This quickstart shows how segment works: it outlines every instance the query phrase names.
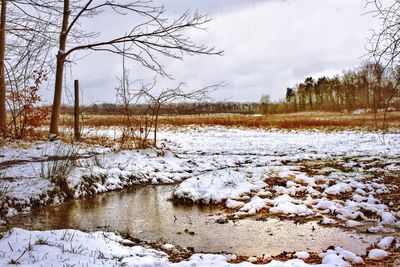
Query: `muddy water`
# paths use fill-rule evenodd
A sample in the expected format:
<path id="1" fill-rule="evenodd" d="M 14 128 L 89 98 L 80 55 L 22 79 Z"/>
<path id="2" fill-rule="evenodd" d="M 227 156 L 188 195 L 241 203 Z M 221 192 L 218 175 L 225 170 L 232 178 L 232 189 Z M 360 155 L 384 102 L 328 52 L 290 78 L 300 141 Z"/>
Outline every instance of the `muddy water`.
<path id="1" fill-rule="evenodd" d="M 12 223 L 17 226 L 33 229 L 55 229 L 72 228 L 93 231 L 105 228 L 110 231 L 129 231 L 133 236 L 146 241 L 156 241 L 160 240 L 186 247 L 194 247 L 196 252 L 226 252 L 249 256 L 267 253 L 273 255 L 279 254 L 284 251 L 321 251 L 332 245 L 338 245 L 357 253 L 363 254 L 368 244 L 377 240 L 374 236 L 362 236 L 336 228 L 320 227 L 314 222 L 303 224 L 296 224 L 291 221 L 282 221 L 278 219 L 270 219 L 266 221 L 257 221 L 249 219 L 241 220 L 235 223 L 218 224 L 214 221 L 221 217 L 221 211 L 207 207 L 175 205 L 168 200 L 174 186 L 141 186 L 131 189 L 109 193 L 85 199 L 71 201 L 57 207 L 52 207 L 35 210 L 30 214 L 15 217 Z"/>

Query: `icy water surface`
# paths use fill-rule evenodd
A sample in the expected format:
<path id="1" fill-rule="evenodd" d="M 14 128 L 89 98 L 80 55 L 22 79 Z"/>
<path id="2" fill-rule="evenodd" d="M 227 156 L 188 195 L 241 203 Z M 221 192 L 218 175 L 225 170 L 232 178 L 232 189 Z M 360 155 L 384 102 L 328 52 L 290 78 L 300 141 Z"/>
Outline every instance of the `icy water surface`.
<path id="1" fill-rule="evenodd" d="M 110 231 L 128 232 L 135 237 L 147 241 L 156 241 L 160 240 L 185 247 L 193 247 L 196 252 L 226 252 L 249 256 L 267 253 L 273 255 L 279 254 L 285 251 L 312 251 L 319 252 L 326 249 L 330 246 L 340 246 L 353 252 L 363 254 L 370 243 L 376 241 L 378 237 L 371 235 L 360 235 L 337 228 L 321 227 L 314 222 L 302 224 L 297 224 L 289 220 L 284 221 L 272 218 L 266 221 L 257 221 L 249 219 L 245 219 L 234 223 L 230 221 L 226 224 L 219 224 L 215 222 L 221 215 L 221 211 L 214 208 L 207 207 L 176 205 L 168 201 L 174 186 L 164 186 L 141 186 L 116 192 L 107 193 L 90 198 L 70 201 L 59 206 L 33 210 L 31 214 L 18 216 L 12 219 L 12 225 L 33 229 L 56 229 L 71 228 L 95 231 L 100 229 Z"/>

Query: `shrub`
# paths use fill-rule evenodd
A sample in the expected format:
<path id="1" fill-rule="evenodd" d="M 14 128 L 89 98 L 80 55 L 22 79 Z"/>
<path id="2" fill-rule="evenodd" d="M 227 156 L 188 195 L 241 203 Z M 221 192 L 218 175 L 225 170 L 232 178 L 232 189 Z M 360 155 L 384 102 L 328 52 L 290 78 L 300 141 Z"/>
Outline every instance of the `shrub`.
<path id="1" fill-rule="evenodd" d="M 68 177 L 76 166 L 77 154 L 77 149 L 73 146 L 60 143 L 56 148 L 53 154 L 49 156 L 47 160 L 41 163 L 40 176 L 44 179 L 49 180 L 56 185 L 61 192 L 65 193 L 68 197 L 72 197 L 73 193 L 70 188 L 67 179 Z"/>
<path id="2" fill-rule="evenodd" d="M 37 104 L 42 100 L 38 94 L 39 88 L 43 81 L 48 80 L 45 71 L 34 71 L 33 75 L 31 76 L 32 84 L 21 89 L 19 88 L 10 87 L 10 90 L 7 96 L 7 102 L 11 116 L 11 137 L 18 139 L 20 139 L 33 136 L 35 133 L 34 129 L 44 124 L 43 123 L 49 118 L 50 113 L 50 109 L 46 107 L 37 107 Z"/>

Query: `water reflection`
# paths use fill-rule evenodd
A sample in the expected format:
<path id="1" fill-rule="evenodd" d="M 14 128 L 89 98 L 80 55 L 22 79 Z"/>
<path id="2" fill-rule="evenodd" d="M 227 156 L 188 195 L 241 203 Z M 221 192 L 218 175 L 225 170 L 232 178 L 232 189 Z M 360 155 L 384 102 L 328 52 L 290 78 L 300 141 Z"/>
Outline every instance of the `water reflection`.
<path id="1" fill-rule="evenodd" d="M 194 247 L 196 252 L 226 252 L 244 255 L 279 254 L 283 251 L 321 251 L 332 245 L 338 246 L 363 254 L 370 243 L 376 241 L 377 237 L 369 235 L 362 236 L 336 228 L 319 227 L 315 222 L 296 224 L 291 221 L 282 221 L 272 218 L 266 221 L 257 221 L 249 219 L 223 224 L 218 224 L 214 221 L 220 217 L 220 211 L 206 206 L 197 206 L 175 205 L 168 199 L 174 186 L 137 186 L 137 187 L 117 192 L 108 193 L 85 199 L 71 201 L 57 207 L 52 207 L 35 210 L 30 214 L 13 218 L 13 224 L 17 226 L 34 229 L 54 229 L 73 228 L 94 231 L 105 228 L 110 231 L 130 232 L 133 236 L 143 240 L 152 241 L 161 240 L 186 247 Z"/>

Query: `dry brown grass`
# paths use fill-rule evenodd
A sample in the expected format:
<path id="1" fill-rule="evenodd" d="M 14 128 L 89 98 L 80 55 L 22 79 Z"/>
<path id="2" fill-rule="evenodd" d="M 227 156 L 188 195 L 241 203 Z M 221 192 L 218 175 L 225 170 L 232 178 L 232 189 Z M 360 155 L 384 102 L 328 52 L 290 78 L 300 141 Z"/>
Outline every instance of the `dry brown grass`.
<path id="1" fill-rule="evenodd" d="M 376 129 L 376 122 L 374 114 L 363 114 L 361 115 L 338 113 L 306 112 L 308 113 L 297 113 L 259 116 L 221 114 L 223 115 L 200 115 L 160 117 L 160 125 L 166 126 L 181 127 L 191 125 L 215 126 L 238 127 L 265 128 L 292 129 L 323 129 L 328 130 L 351 129 L 361 129 L 372 130 Z M 86 127 L 100 127 L 123 126 L 125 121 L 122 116 L 111 115 L 109 116 L 101 116 L 95 115 L 86 119 L 84 123 Z M 394 112 L 389 114 L 387 120 L 389 127 L 394 128 L 400 128 L 400 112 Z M 62 120 L 63 125 L 72 126 L 72 117 L 64 116 Z M 382 123 L 382 114 L 380 114 L 377 121 L 379 125 Z"/>
<path id="2" fill-rule="evenodd" d="M 316 129 L 328 131 L 335 130 L 365 130 L 372 131 L 376 129 L 376 122 L 374 114 L 354 114 L 319 112 L 304 112 L 302 113 L 295 113 L 259 116 L 245 115 L 222 114 L 212 115 L 188 115 L 172 116 L 168 117 L 164 116 L 160 117 L 159 125 L 169 127 L 183 127 L 191 125 L 208 126 L 243 127 L 272 129 L 271 128 L 294 130 L 297 129 Z M 112 115 L 92 115 L 90 116 L 85 116 L 84 125 L 86 127 L 103 128 L 124 126 L 124 116 Z M 111 147 L 121 140 L 94 135 L 96 136 L 82 136 L 81 144 L 93 145 L 100 144 Z M 61 117 L 60 124 L 70 129 L 69 132 L 60 131 L 60 137 L 64 142 L 73 143 L 72 130 L 73 120 L 72 116 L 65 115 Z M 44 141 L 48 139 L 48 132 L 46 128 L 49 122 L 45 122 L 41 130 L 36 130 L 28 137 L 20 142 L 22 146 L 26 142 Z M 393 112 L 388 114 L 387 120 L 389 128 L 400 129 L 400 112 Z M 123 145 L 131 148 L 135 148 L 135 140 L 129 140 Z M 379 114 L 377 121 L 379 130 L 381 128 L 383 114 Z M 0 148 L 9 142 L 0 139 Z"/>

